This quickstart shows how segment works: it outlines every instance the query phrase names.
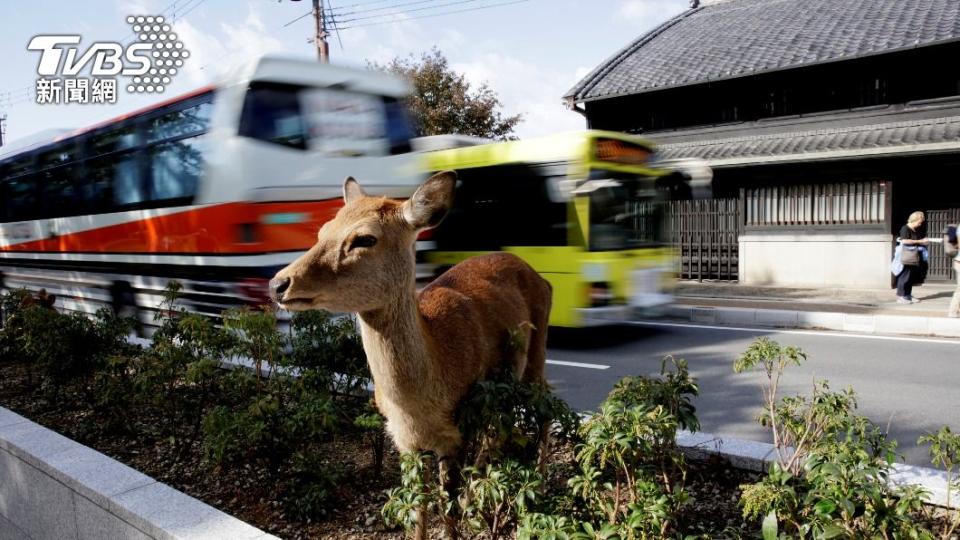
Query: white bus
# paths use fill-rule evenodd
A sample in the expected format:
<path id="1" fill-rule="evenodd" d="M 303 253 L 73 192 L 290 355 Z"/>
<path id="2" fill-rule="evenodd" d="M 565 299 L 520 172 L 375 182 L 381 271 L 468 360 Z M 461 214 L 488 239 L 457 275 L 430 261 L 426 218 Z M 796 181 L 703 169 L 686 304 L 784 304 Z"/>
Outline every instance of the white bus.
<path id="1" fill-rule="evenodd" d="M 183 298 L 193 310 L 213 314 L 233 305 L 266 301 L 266 282 L 276 271 L 314 244 L 318 227 L 333 216 L 341 204 L 341 183 L 348 174 L 359 178 L 370 191 L 393 197 L 409 197 L 420 178 L 410 145 L 413 133 L 401 100 L 409 93 L 408 83 L 378 72 L 342 68 L 306 61 L 265 57 L 236 72 L 223 82 L 87 128 L 35 142 L 0 149 L 0 288 L 45 289 L 59 297 L 58 307 L 90 313 L 104 306 L 139 308 L 141 322 L 149 322 L 168 281 L 175 279 L 184 284 Z"/>

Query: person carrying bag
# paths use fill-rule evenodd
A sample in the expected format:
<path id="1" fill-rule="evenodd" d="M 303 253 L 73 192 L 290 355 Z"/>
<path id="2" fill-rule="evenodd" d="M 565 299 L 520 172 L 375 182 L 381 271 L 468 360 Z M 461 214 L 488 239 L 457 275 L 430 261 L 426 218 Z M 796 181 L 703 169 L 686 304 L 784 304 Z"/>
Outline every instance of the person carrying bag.
<path id="1" fill-rule="evenodd" d="M 897 249 L 899 253 L 899 261 L 902 265 L 902 269 L 897 276 L 897 302 L 907 304 L 920 302 L 912 297 L 912 290 L 914 285 L 922 283 L 925 274 L 923 270 L 925 263 L 923 250 L 929 242 L 922 230 L 925 216 L 923 212 L 918 211 L 910 214 L 907 224 L 901 228 L 898 239 L 899 245 Z"/>
<path id="2" fill-rule="evenodd" d="M 948 311 L 948 317 L 955 318 L 960 318 L 960 241 L 958 241 L 958 229 L 956 224 L 948 226 L 943 239 L 944 250 L 946 255 L 953 257 L 952 264 L 957 281 L 957 287 L 953 295 Z"/>

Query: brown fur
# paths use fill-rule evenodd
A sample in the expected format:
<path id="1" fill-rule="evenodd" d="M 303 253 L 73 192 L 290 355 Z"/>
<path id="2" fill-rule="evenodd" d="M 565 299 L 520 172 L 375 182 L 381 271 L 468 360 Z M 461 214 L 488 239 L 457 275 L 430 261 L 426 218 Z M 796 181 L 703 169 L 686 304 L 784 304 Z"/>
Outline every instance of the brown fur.
<path id="1" fill-rule="evenodd" d="M 473 383 L 503 367 L 510 367 L 521 380 L 544 381 L 546 333 L 551 300 L 551 286 L 517 256 L 501 253 L 475 257 L 453 267 L 418 294 L 415 289 L 414 253 L 413 244 L 419 231 L 436 225 L 451 205 L 456 175 L 442 172 L 428 180 L 409 201 L 403 202 L 365 196 L 357 183 L 349 178 L 344 187 L 346 206 L 318 232 L 318 242 L 309 252 L 279 272 L 271 283 L 271 292 L 282 307 L 295 310 L 316 308 L 359 313 L 362 339 L 375 384 L 377 406 L 387 419 L 387 428 L 400 451 L 432 450 L 441 458 L 456 458 L 462 440 L 454 419 L 455 409 Z M 510 333 L 524 331 L 526 347 L 519 350 L 509 345 Z M 375 246 L 350 248 L 358 236 L 375 236 Z"/>

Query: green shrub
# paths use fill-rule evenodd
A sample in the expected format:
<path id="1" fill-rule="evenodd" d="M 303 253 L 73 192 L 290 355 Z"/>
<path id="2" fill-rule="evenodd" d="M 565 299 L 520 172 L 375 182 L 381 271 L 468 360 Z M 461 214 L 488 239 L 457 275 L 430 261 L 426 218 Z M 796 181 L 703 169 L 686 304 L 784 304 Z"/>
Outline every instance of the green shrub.
<path id="1" fill-rule="evenodd" d="M 340 495 L 338 486 L 345 475 L 341 466 L 321 458 L 318 451 L 293 454 L 292 467 L 285 496 L 285 510 L 296 518 L 307 523 L 325 518 L 336 505 Z"/>
<path id="2" fill-rule="evenodd" d="M 946 471 L 947 488 L 946 505 L 949 509 L 957 500 L 953 498 L 954 492 L 960 493 L 960 483 L 956 475 L 957 468 L 960 463 L 960 434 L 954 434 L 948 426 L 944 426 L 935 434 L 922 435 L 918 440 L 918 444 L 930 444 L 929 453 L 933 464 L 942 468 Z M 960 510 L 954 508 L 940 524 L 939 537 L 945 539 L 953 538 L 954 533 L 960 526 Z"/>
<path id="3" fill-rule="evenodd" d="M 430 473 L 431 463 L 436 463 L 431 454 L 418 453 L 401 455 L 401 486 L 392 490 L 383 510 L 385 522 L 411 530 L 418 525 L 417 509 L 423 505 L 428 515 L 437 514 L 444 516 L 445 523 L 454 528 L 474 532 L 484 531 L 494 539 L 513 533 L 523 515 L 547 500 L 540 496 L 545 481 L 536 467 L 540 442 L 544 441 L 549 429 L 560 439 L 575 439 L 580 417 L 572 412 L 564 401 L 552 394 L 546 384 L 518 382 L 511 372 L 501 372 L 492 379 L 475 383 L 457 409 L 457 417 L 464 443 L 462 454 L 464 467 L 460 472 L 460 484 L 464 487 L 459 501 L 453 501 Z M 546 455 L 539 456 L 544 464 Z"/>
<path id="4" fill-rule="evenodd" d="M 380 478 L 382 473 L 386 443 L 385 418 L 376 411 L 372 405 L 368 403 L 366 411 L 354 418 L 354 426 L 362 431 L 372 451 L 373 463 L 373 473 L 375 478 Z"/>
<path id="5" fill-rule="evenodd" d="M 431 471 L 436 461 L 431 453 L 423 452 L 411 452 L 401 454 L 400 459 L 401 485 L 391 490 L 388 495 L 388 499 L 380 512 L 388 526 L 398 526 L 407 531 L 413 531 L 420 523 L 420 519 L 432 514 L 439 515 L 447 515 L 452 507 L 444 489 L 437 482 L 433 481 Z"/>
<path id="6" fill-rule="evenodd" d="M 467 529 L 476 533 L 486 532 L 492 538 L 500 538 L 508 531 L 513 531 L 525 515 L 529 513 L 542 496 L 543 479 L 537 471 L 516 461 L 508 460 L 497 464 L 488 464 L 482 469 L 468 467 L 464 471 L 469 503 L 463 511 L 463 521 Z"/>
<path id="7" fill-rule="evenodd" d="M 537 456 L 538 445 L 547 435 L 546 430 L 553 430 L 560 439 L 570 439 L 577 431 L 580 419 L 563 400 L 555 396 L 545 384 L 520 382 L 510 371 L 497 373 L 493 378 L 475 383 L 458 407 L 457 416 L 459 430 L 463 436 L 465 463 L 482 465 L 491 460 L 507 457 L 526 463 L 532 463 Z"/>
<path id="8" fill-rule="evenodd" d="M 318 376 L 317 382 L 324 385 L 329 392 L 335 396 L 364 396 L 372 379 L 368 367 L 360 338 L 352 318 L 348 317 L 334 317 L 325 311 L 311 310 L 294 313 L 290 325 L 290 335 L 291 353 L 289 361 L 291 366 L 301 372 L 311 372 Z"/>
<path id="9" fill-rule="evenodd" d="M 140 401 L 160 412 L 160 420 L 156 425 L 157 435 L 171 440 L 178 452 L 185 451 L 200 438 L 204 413 L 211 404 L 211 399 L 220 392 L 219 365 L 235 345 L 231 335 L 215 324 L 213 320 L 201 314 L 188 312 L 177 304 L 181 287 L 178 282 L 170 282 L 164 293 L 164 299 L 155 319 L 159 325 L 152 337 L 151 346 L 143 352 L 137 363 L 133 383 Z"/>
<path id="10" fill-rule="evenodd" d="M 110 358 L 119 355 L 131 354 L 135 348 L 126 343 L 133 326 L 132 320 L 115 317 L 108 309 L 99 310 L 92 318 L 78 313 L 63 314 L 45 304 L 45 298 L 42 292 L 39 300 L 24 289 L 4 294 L 1 301 L 5 317 L 4 326 L 0 333 L 0 356 L 5 361 L 26 365 L 28 386 L 33 387 L 39 383 L 46 397 L 57 400 L 68 387 L 81 394 L 90 405 L 96 402 L 94 382 L 97 373 L 106 366 Z"/>
<path id="11" fill-rule="evenodd" d="M 667 356 L 661 362 L 661 378 L 653 378 L 641 376 L 626 377 L 617 382 L 608 397 L 607 401 L 618 401 L 626 405 L 646 404 L 662 406 L 667 412 L 675 418 L 679 427 L 692 432 L 698 431 L 700 426 L 691 400 L 699 394 L 699 386 L 689 375 L 689 370 L 685 360 Z M 667 369 L 668 362 L 673 366 L 672 370 Z"/>
<path id="12" fill-rule="evenodd" d="M 763 389 L 764 409 L 758 420 L 772 432 L 779 456 L 761 482 L 744 486 L 741 501 L 745 519 L 762 519 L 761 527 L 764 538 L 931 538 L 930 533 L 915 519 L 922 508 L 923 490 L 891 486 L 889 477 L 895 457 L 896 443 L 887 439 L 885 433 L 865 418 L 856 414 L 856 396 L 851 389 L 833 393 L 825 381 L 815 383 L 812 395 L 777 398 L 777 391 L 783 371 L 790 364 L 799 365 L 807 356 L 800 350 L 760 338 L 733 365 L 736 372 L 760 367 L 768 381 Z"/>

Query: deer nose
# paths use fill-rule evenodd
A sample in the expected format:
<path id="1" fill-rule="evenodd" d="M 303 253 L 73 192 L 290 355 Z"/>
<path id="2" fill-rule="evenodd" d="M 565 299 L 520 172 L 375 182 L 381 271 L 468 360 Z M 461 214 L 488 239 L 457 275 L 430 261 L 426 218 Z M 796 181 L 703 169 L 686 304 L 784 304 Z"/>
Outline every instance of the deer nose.
<path id="1" fill-rule="evenodd" d="M 284 294 L 288 289 L 291 283 L 291 279 L 287 277 L 278 278 L 276 277 L 270 280 L 269 285 L 270 295 L 273 301 L 277 302 L 281 302 Z"/>

